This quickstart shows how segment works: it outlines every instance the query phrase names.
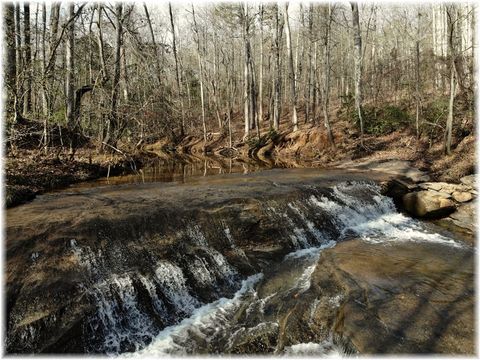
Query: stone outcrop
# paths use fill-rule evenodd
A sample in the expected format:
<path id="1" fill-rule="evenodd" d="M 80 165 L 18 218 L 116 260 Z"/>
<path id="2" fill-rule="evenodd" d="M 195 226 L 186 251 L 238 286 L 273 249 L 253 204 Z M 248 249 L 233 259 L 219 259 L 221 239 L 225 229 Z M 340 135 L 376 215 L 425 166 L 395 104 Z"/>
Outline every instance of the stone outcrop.
<path id="1" fill-rule="evenodd" d="M 475 175 L 470 175 L 462 178 L 460 184 L 441 182 L 424 182 L 416 185 L 412 185 L 408 188 L 404 186 L 399 189 L 404 192 L 401 204 L 405 210 L 413 216 L 427 218 L 445 218 L 451 221 L 456 225 L 466 229 L 471 232 L 475 225 L 474 216 L 474 211 L 475 207 L 471 202 L 476 198 L 477 194 L 475 187 Z M 396 189 L 400 188 L 397 185 Z"/>

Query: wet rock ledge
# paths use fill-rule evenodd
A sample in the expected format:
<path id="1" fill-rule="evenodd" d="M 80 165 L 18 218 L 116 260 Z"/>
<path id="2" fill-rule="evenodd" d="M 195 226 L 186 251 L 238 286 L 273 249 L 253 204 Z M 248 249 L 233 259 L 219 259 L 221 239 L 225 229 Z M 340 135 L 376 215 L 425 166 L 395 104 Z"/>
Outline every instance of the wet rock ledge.
<path id="1" fill-rule="evenodd" d="M 333 333 L 338 343 L 343 343 L 344 349 L 363 354 L 417 354 L 421 353 L 474 354 L 475 348 L 474 298 L 474 253 L 466 249 L 456 249 L 429 243 L 393 243 L 388 246 L 380 246 L 357 239 L 341 243 L 322 253 L 312 278 L 312 286 L 288 317 L 285 333 L 291 334 L 285 343 L 289 346 L 303 337 L 303 342 L 318 342 L 329 333 Z"/>

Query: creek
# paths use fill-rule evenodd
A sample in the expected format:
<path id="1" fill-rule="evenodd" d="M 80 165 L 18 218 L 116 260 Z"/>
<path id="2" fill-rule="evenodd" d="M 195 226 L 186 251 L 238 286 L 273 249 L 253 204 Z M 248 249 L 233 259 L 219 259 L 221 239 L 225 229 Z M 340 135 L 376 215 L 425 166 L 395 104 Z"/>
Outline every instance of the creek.
<path id="1" fill-rule="evenodd" d="M 192 177 L 179 183 L 115 181 L 101 186 L 80 186 L 40 196 L 31 203 L 7 210 L 7 352 L 12 353 L 97 353 L 130 357 L 140 355 L 230 354 L 344 355 L 373 350 L 349 332 L 348 321 L 340 319 L 348 314 L 348 304 L 365 301 L 378 310 L 397 296 L 409 293 L 414 285 L 424 285 L 443 295 L 444 302 L 460 294 L 473 300 L 473 249 L 454 234 L 432 224 L 415 220 L 399 212 L 390 198 L 384 195 L 380 184 L 390 178 L 383 174 L 351 172 L 345 170 L 275 169 L 246 174 Z M 404 348 L 390 347 L 376 352 L 435 352 L 437 344 L 427 346 L 429 340 L 407 343 L 422 331 L 438 332 L 439 324 L 429 330 L 423 327 L 396 342 L 406 344 Z M 362 263 L 349 264 L 358 254 L 358 260 L 370 256 L 380 261 L 384 276 L 368 272 Z M 337 254 L 349 244 L 356 244 L 358 249 L 348 255 L 348 264 Z M 348 266 L 359 267 L 347 278 L 348 269 L 332 277 L 326 275 Z M 465 319 L 450 307 L 448 317 L 458 317 L 459 324 L 465 327 Z M 375 332 L 373 320 L 366 316 L 362 326 Z M 387 324 L 400 314 L 390 313 L 382 322 Z M 399 276 L 388 275 L 390 270 L 407 269 Z M 416 297 L 430 301 L 423 288 Z M 452 259 L 463 259 L 460 269 Z M 355 286 L 364 289 L 360 297 Z"/>

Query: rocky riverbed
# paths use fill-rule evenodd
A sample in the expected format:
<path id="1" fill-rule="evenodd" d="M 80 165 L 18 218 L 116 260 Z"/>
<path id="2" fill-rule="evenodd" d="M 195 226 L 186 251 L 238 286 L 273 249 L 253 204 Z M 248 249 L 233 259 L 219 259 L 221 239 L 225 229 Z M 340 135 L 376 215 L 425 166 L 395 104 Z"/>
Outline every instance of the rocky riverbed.
<path id="1" fill-rule="evenodd" d="M 382 194 L 397 175 L 370 171 L 296 169 L 265 171 L 247 175 L 239 174 L 198 178 L 184 185 L 159 183 L 82 188 L 38 196 L 33 202 L 7 210 L 6 259 L 7 349 L 8 353 L 105 353 L 109 354 L 256 353 L 423 353 L 427 352 L 472 354 L 473 348 L 473 247 L 454 234 L 433 224 L 417 221 L 398 212 L 392 200 Z M 405 324 L 405 313 L 411 321 Z"/>

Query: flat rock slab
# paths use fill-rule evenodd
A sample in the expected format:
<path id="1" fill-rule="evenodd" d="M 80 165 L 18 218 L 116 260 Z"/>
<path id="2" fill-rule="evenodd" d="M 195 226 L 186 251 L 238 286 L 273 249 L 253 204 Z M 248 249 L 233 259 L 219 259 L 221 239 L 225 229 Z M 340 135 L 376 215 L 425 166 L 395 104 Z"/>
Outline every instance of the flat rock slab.
<path id="1" fill-rule="evenodd" d="M 429 243 L 401 242 L 385 245 L 368 243 L 358 239 L 338 244 L 336 247 L 323 251 L 312 279 L 312 288 L 321 296 L 337 294 L 342 300 L 333 325 L 336 335 L 349 339 L 354 348 L 361 354 L 410 353 L 474 354 L 475 349 L 474 298 L 474 252 L 472 248 L 453 249 L 449 246 Z M 319 311 L 315 315 L 317 322 L 322 323 L 326 315 Z M 329 289 L 336 289 L 332 294 L 327 293 Z"/>
<path id="2" fill-rule="evenodd" d="M 442 182 L 426 182 L 419 185 L 420 188 L 426 190 L 432 190 L 445 193 L 452 194 L 455 192 L 467 192 L 471 190 L 472 190 L 472 188 L 466 185 L 462 184 L 457 184 Z"/>
<path id="3" fill-rule="evenodd" d="M 353 161 L 345 163 L 339 166 L 339 167 L 351 169 L 366 170 L 377 171 L 407 178 L 415 183 L 429 181 L 430 179 L 427 173 L 423 172 L 418 169 L 413 167 L 409 161 L 403 160 L 390 160 L 386 161 L 374 160 L 366 160 L 368 161 L 358 162 Z"/>

